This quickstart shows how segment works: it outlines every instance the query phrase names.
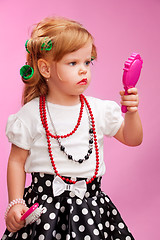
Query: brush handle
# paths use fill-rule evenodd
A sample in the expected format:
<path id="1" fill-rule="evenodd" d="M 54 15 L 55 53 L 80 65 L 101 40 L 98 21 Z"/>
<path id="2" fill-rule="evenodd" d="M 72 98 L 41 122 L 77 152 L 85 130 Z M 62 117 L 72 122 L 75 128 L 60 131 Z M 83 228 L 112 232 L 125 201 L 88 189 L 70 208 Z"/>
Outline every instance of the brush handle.
<path id="1" fill-rule="evenodd" d="M 38 205 L 40 204 L 36 203 L 31 207 L 29 208 L 27 212 L 26 212 L 22 215 L 21 220 L 24 220 L 31 214 L 40 206 Z"/>

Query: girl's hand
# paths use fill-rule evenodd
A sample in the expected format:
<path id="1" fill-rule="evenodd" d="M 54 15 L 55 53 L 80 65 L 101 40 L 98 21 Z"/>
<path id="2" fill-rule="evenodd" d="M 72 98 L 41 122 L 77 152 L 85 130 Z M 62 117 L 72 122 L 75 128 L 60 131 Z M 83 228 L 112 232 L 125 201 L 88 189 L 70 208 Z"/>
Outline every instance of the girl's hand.
<path id="1" fill-rule="evenodd" d="M 28 210 L 28 208 L 21 204 L 17 204 L 13 206 L 8 213 L 6 220 L 6 226 L 10 233 L 11 232 L 16 232 L 21 229 L 25 225 L 25 221 L 23 220 L 22 222 L 21 218 L 24 213 Z"/>
<path id="2" fill-rule="evenodd" d="M 121 99 L 121 104 L 125 106 L 127 106 L 127 110 L 130 112 L 136 112 L 138 110 L 138 106 L 139 102 L 138 92 L 137 88 L 131 88 L 129 89 L 128 90 L 128 94 L 130 95 L 125 95 L 125 91 L 120 91 Z"/>

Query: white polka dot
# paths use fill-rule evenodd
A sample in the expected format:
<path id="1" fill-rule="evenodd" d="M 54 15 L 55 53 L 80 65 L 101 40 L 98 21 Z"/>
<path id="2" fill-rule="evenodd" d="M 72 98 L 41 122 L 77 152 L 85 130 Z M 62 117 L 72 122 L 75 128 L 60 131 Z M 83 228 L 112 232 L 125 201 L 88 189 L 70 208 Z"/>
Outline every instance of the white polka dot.
<path id="1" fill-rule="evenodd" d="M 82 225 L 79 226 L 79 231 L 82 232 L 85 230 L 85 227 Z"/>
<path id="2" fill-rule="evenodd" d="M 53 199 L 54 198 L 50 197 L 47 199 L 47 203 L 50 203 L 48 204 L 52 203 Z"/>
<path id="3" fill-rule="evenodd" d="M 41 186 L 38 187 L 38 192 L 41 192 L 39 193 L 43 192 L 43 187 Z"/>
<path id="4" fill-rule="evenodd" d="M 57 202 L 55 205 L 56 210 L 57 209 L 60 209 L 60 202 Z"/>
<path id="5" fill-rule="evenodd" d="M 65 231 L 66 229 L 66 225 L 64 224 L 62 224 L 62 230 Z"/>
<path id="6" fill-rule="evenodd" d="M 90 195 L 90 193 L 88 192 L 87 193 L 86 191 L 85 196 L 87 199 Z"/>
<path id="7" fill-rule="evenodd" d="M 51 185 L 51 181 L 49 180 L 48 179 L 45 183 L 47 187 L 50 187 Z"/>
<path id="8" fill-rule="evenodd" d="M 131 238 L 132 237 L 128 236 L 127 235 L 126 240 L 131 240 Z"/>
<path id="9" fill-rule="evenodd" d="M 71 198 L 75 197 L 75 194 L 73 192 L 71 192 L 69 193 L 70 197 L 73 197 Z"/>
<path id="10" fill-rule="evenodd" d="M 46 200 L 47 199 L 47 195 L 44 194 L 42 197 L 42 200 Z"/>
<path id="11" fill-rule="evenodd" d="M 103 205 L 104 203 L 105 202 L 103 198 L 101 198 L 100 201 Z"/>
<path id="12" fill-rule="evenodd" d="M 94 222 L 90 217 L 87 221 L 89 225 L 93 225 Z"/>
<path id="13" fill-rule="evenodd" d="M 27 239 L 28 235 L 27 233 L 23 233 L 22 235 L 22 239 Z"/>
<path id="14" fill-rule="evenodd" d="M 100 213 L 103 214 L 104 213 L 104 209 L 102 208 L 100 208 Z"/>
<path id="15" fill-rule="evenodd" d="M 77 215 L 76 214 L 73 218 L 74 223 L 75 222 L 78 222 L 79 220 L 79 216 Z"/>
<path id="16" fill-rule="evenodd" d="M 94 229 L 93 231 L 94 235 L 99 235 L 99 233 L 98 229 Z"/>
<path id="17" fill-rule="evenodd" d="M 57 233 L 59 234 L 56 234 L 56 239 L 59 240 L 61 239 L 61 234 Z"/>
<path id="18" fill-rule="evenodd" d="M 91 237 L 88 235 L 87 234 L 84 238 L 84 240 L 91 240 Z"/>
<path id="19" fill-rule="evenodd" d="M 95 196 L 91 197 L 95 200 L 97 200 L 97 196 Z"/>
<path id="20" fill-rule="evenodd" d="M 50 228 L 50 224 L 46 223 L 44 226 L 44 228 L 45 230 L 49 230 Z"/>
<path id="21" fill-rule="evenodd" d="M 50 213 L 49 217 L 51 220 L 55 219 L 56 215 L 55 213 Z"/>
<path id="22" fill-rule="evenodd" d="M 32 191 L 31 187 L 30 189 L 29 187 L 28 193 L 31 193 Z"/>
<path id="23" fill-rule="evenodd" d="M 52 234 L 53 236 L 54 238 L 56 234 L 56 230 L 54 230 Z"/>
<path id="24" fill-rule="evenodd" d="M 106 232 L 104 232 L 104 237 L 107 238 L 108 237 L 108 233 Z"/>
<path id="25" fill-rule="evenodd" d="M 117 210 L 115 209 L 113 209 L 112 212 L 113 215 L 117 215 Z"/>
<path id="26" fill-rule="evenodd" d="M 110 201 L 108 197 L 105 197 L 105 199 L 107 202 L 111 202 Z"/>
<path id="27" fill-rule="evenodd" d="M 95 200 L 93 200 L 92 203 L 93 206 L 97 206 L 97 204 Z"/>
<path id="28" fill-rule="evenodd" d="M 44 177 L 44 173 L 41 173 L 39 174 L 42 179 Z"/>
<path id="29" fill-rule="evenodd" d="M 67 203 L 70 204 L 72 204 L 72 199 L 68 198 L 70 199 L 67 199 Z"/>
<path id="30" fill-rule="evenodd" d="M 37 225 L 40 225 L 41 221 L 40 217 L 36 222 Z M 31 234 L 30 233 L 30 235 L 31 235 Z"/>
<path id="31" fill-rule="evenodd" d="M 99 192 L 100 191 L 96 191 L 96 196 L 98 196 Z"/>
<path id="32" fill-rule="evenodd" d="M 109 218 L 110 214 L 110 213 L 111 212 L 107 211 L 107 215 Z"/>
<path id="33" fill-rule="evenodd" d="M 95 190 L 96 186 L 94 183 L 91 188 L 93 189 L 91 190 Z"/>
<path id="34" fill-rule="evenodd" d="M 87 215 L 88 214 L 88 210 L 85 208 L 83 208 L 82 211 L 83 215 Z"/>
<path id="35" fill-rule="evenodd" d="M 61 212 L 63 213 L 65 211 L 65 207 L 63 205 L 60 209 Z"/>
<path id="36" fill-rule="evenodd" d="M 72 237 L 75 238 L 76 238 L 76 233 L 74 232 L 72 232 Z"/>
<path id="37" fill-rule="evenodd" d="M 81 205 L 82 204 L 82 200 L 81 199 L 77 199 L 76 202 L 77 205 Z"/>
<path id="38" fill-rule="evenodd" d="M 93 216 L 95 217 L 96 216 L 96 212 L 93 210 L 91 211 Z"/>
<path id="39" fill-rule="evenodd" d="M 16 240 L 18 237 L 18 232 L 15 237 Z M 2 240 L 6 240 L 4 239 L 2 238 Z"/>
<path id="40" fill-rule="evenodd" d="M 74 208 L 72 207 L 74 206 L 71 206 L 70 213 L 72 213 Z"/>
<path id="41" fill-rule="evenodd" d="M 34 197 L 32 201 L 33 204 L 37 201 L 38 197 Z"/>
<path id="42" fill-rule="evenodd" d="M 47 208 L 45 207 L 43 207 L 43 213 L 46 213 L 47 212 Z"/>
<path id="43" fill-rule="evenodd" d="M 2 238 L 2 240 L 6 240 L 7 236 L 5 233 Z"/>
<path id="44" fill-rule="evenodd" d="M 112 225 L 110 225 L 110 230 L 113 231 L 114 231 L 115 227 Z"/>
<path id="45" fill-rule="evenodd" d="M 68 233 L 66 236 L 66 240 L 70 240 L 70 235 Z"/>
<path id="46" fill-rule="evenodd" d="M 28 203 L 30 206 L 31 202 L 31 198 L 28 199 Z"/>
<path id="47" fill-rule="evenodd" d="M 2 238 L 2 240 L 4 240 L 8 237 L 7 236 L 5 233 Z"/>
<path id="48" fill-rule="evenodd" d="M 107 222 L 106 220 L 105 225 L 108 229 L 110 225 L 108 220 Z"/>
<path id="49" fill-rule="evenodd" d="M 118 238 L 114 239 L 117 240 L 121 240 Z"/>
<path id="50" fill-rule="evenodd" d="M 118 226 L 121 230 L 122 229 L 124 228 L 124 224 L 122 222 L 118 224 Z"/>
<path id="51" fill-rule="evenodd" d="M 38 181 L 37 177 L 34 178 L 34 183 L 37 183 Z"/>
<path id="52" fill-rule="evenodd" d="M 44 240 L 45 239 L 44 235 L 41 234 L 38 239 L 39 240 Z"/>
<path id="53" fill-rule="evenodd" d="M 103 229 L 103 225 L 100 223 L 99 222 L 98 226 L 101 231 Z"/>

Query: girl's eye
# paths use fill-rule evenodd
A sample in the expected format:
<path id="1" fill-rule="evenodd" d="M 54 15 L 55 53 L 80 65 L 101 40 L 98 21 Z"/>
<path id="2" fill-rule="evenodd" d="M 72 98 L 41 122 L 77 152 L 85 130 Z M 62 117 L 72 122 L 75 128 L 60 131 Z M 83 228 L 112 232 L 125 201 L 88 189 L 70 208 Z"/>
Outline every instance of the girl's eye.
<path id="1" fill-rule="evenodd" d="M 90 65 L 91 61 L 86 61 L 85 63 L 88 67 Z"/>
<path id="2" fill-rule="evenodd" d="M 71 66 L 75 66 L 76 64 L 76 62 L 70 62 L 69 65 Z"/>

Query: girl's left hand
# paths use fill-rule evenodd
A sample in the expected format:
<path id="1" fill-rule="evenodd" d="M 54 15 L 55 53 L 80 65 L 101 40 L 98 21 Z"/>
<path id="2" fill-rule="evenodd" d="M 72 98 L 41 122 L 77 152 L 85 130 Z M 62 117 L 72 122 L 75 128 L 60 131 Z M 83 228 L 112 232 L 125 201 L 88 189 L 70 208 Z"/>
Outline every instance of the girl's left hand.
<path id="1" fill-rule="evenodd" d="M 132 88 L 128 89 L 128 94 L 130 95 L 125 95 L 125 91 L 120 91 L 121 99 L 121 105 L 127 106 L 127 110 L 130 112 L 136 112 L 138 110 L 138 106 L 139 102 L 138 92 L 137 88 Z"/>

